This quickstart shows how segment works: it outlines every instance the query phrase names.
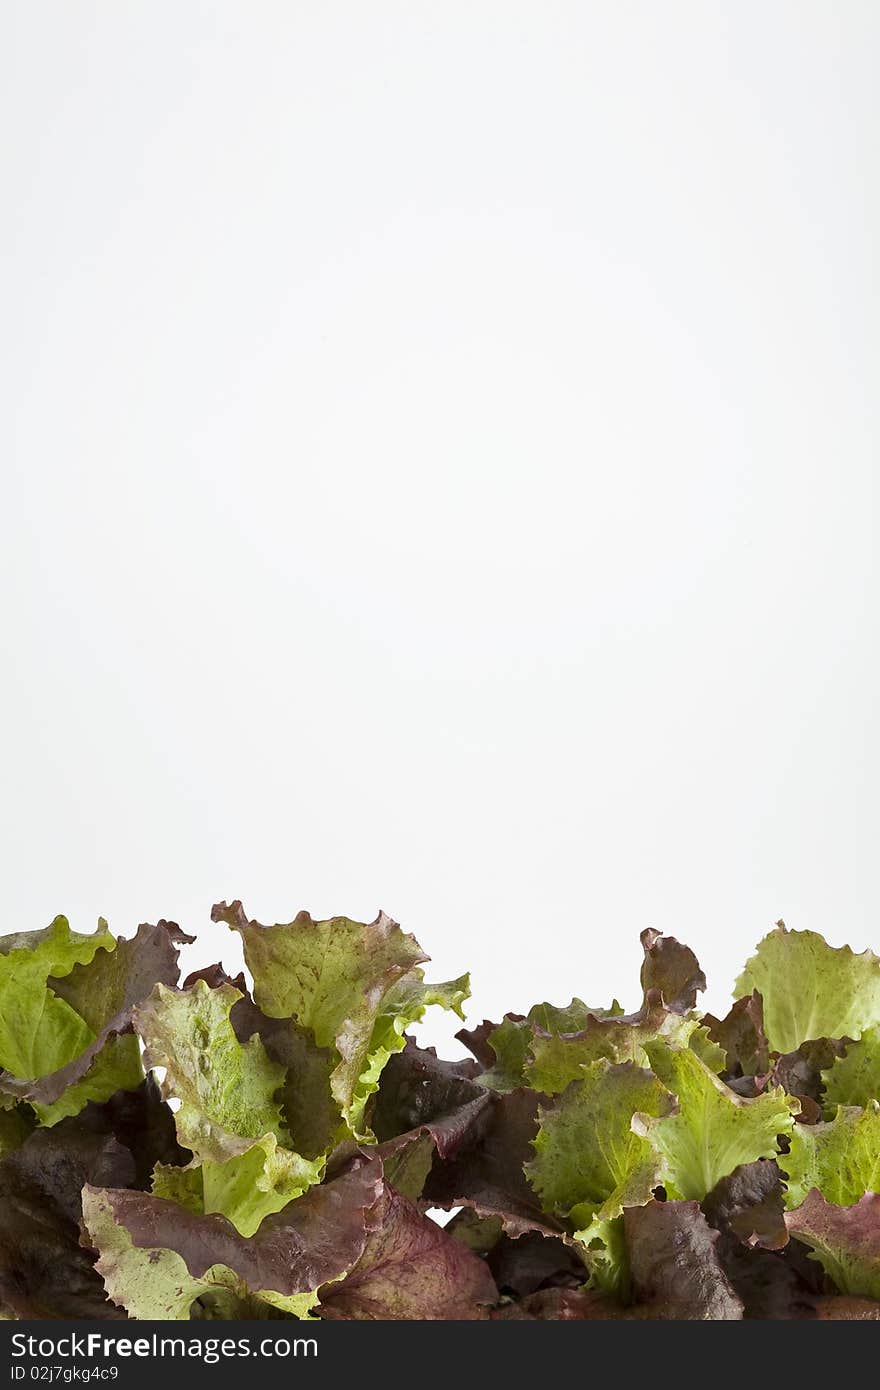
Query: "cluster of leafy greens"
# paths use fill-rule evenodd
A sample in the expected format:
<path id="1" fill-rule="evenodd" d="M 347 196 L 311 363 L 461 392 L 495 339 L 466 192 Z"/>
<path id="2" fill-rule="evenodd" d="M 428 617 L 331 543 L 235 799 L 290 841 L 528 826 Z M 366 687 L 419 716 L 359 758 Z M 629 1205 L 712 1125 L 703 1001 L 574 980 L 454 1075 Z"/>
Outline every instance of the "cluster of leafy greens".
<path id="1" fill-rule="evenodd" d="M 418 943 L 383 913 L 369 924 L 341 918 L 260 926 L 237 903 L 216 905 L 211 917 L 240 935 L 251 984 L 214 964 L 179 982 L 178 946 L 193 939 L 165 920 L 117 941 L 103 920 L 93 935 L 74 933 L 62 917 L 42 931 L 0 938 L 0 1316 L 10 1318 L 634 1319 L 880 1318 L 880 959 L 779 925 L 760 944 L 736 985 L 736 1002 L 723 1020 L 695 1009 L 705 981 L 694 953 L 673 938 L 646 931 L 639 1008 L 542 1005 L 459 1033 L 473 1060 L 444 1062 L 406 1036 L 431 1005 L 461 1012 L 469 980 L 427 984 Z"/>

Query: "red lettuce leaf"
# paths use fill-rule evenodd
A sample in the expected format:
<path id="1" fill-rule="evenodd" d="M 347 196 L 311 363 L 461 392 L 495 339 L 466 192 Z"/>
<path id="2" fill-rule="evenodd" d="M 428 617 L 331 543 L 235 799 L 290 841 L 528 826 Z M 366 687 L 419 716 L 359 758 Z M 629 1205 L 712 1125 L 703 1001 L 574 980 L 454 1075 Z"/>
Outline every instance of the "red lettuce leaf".
<path id="1" fill-rule="evenodd" d="M 496 1287 L 487 1264 L 415 1208 L 413 1204 L 391 1187 L 386 1187 L 368 1217 L 368 1231 L 364 1250 L 348 1276 L 321 1292 L 321 1315 L 327 1319 L 392 1320 L 474 1320 L 486 1318 L 499 1299 Z"/>

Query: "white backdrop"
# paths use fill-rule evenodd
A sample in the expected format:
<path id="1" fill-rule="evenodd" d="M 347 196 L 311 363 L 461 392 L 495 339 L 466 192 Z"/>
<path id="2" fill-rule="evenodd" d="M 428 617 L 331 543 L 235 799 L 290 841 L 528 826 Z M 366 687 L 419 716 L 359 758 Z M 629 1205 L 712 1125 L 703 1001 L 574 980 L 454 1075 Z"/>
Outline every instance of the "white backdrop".
<path id="1" fill-rule="evenodd" d="M 720 1008 L 743 958 L 776 917 L 859 947 L 879 946 L 876 495 L 880 208 L 880 7 L 870 1 L 469 3 L 6 1 L 0 19 L 3 681 L 2 930 L 36 929 L 62 911 L 83 931 L 103 912 L 123 935 L 163 914 L 204 933 L 196 958 L 236 960 L 235 941 L 208 919 L 215 898 L 238 896 L 262 920 L 387 910 L 418 935 L 440 978 L 472 968 L 475 1019 L 545 998 L 636 1001 L 640 928 L 674 931 L 698 949 Z"/>

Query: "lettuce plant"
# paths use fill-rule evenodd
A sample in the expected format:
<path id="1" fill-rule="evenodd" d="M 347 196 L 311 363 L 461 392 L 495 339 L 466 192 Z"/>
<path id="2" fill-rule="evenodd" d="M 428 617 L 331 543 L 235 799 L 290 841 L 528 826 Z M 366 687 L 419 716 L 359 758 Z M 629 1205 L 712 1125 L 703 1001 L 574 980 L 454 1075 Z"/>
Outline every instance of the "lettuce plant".
<path id="1" fill-rule="evenodd" d="M 693 952 L 672 938 L 645 931 L 638 1009 L 548 1003 L 458 1032 L 472 1060 L 444 1062 L 408 1034 L 432 1006 L 462 1014 L 469 978 L 431 984 L 420 945 L 384 913 L 368 924 L 342 917 L 260 925 L 236 903 L 215 905 L 211 916 L 241 937 L 248 974 L 232 979 L 215 963 L 180 981 L 178 947 L 195 939 L 165 920 L 117 940 L 102 919 L 95 934 L 77 934 L 61 916 L 43 931 L 0 937 L 0 1317 L 127 1319 L 700 1319 L 880 1318 L 880 959 L 777 924 L 747 964 L 724 1019 L 697 1010 L 705 979 Z"/>

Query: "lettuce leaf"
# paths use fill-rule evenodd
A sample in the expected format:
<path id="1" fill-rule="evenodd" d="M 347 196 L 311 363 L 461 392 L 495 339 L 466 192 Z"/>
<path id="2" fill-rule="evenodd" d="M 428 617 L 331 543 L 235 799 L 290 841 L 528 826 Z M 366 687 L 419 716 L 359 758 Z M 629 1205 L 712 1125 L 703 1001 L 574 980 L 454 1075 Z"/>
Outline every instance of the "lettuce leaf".
<path id="1" fill-rule="evenodd" d="M 718 1232 L 717 1255 L 728 1280 L 742 1302 L 746 1319 L 792 1319 L 816 1316 L 816 1270 L 804 1257 L 803 1248 L 790 1240 L 784 1219 L 784 1192 L 780 1170 L 774 1160 L 759 1160 L 739 1167 L 720 1181 L 701 1205 L 710 1225 Z"/>
<path id="2" fill-rule="evenodd" d="M 16 1078 L 32 1080 L 55 1072 L 82 1052 L 94 1040 L 94 1032 L 79 1013 L 49 987 L 49 977 L 62 978 L 78 964 L 90 963 L 98 951 L 113 952 L 116 942 L 102 918 L 94 935 L 83 935 L 72 931 L 66 918 L 59 916 L 43 931 L 0 937 L 0 1066 Z"/>
<path id="3" fill-rule="evenodd" d="M 584 1226 L 596 1216 L 605 1221 L 620 1215 L 625 1207 L 647 1203 L 661 1180 L 661 1156 L 648 1140 L 633 1129 L 634 1116 L 669 1116 L 675 1107 L 674 1099 L 654 1075 L 630 1063 L 614 1064 L 601 1060 L 589 1066 L 581 1082 L 576 1082 L 552 1105 L 539 1109 L 539 1128 L 534 1143 L 534 1158 L 525 1166 L 529 1179 L 548 1210 L 573 1219 Z"/>
<path id="4" fill-rule="evenodd" d="M 583 1031 L 599 1021 L 620 1016 L 623 1012 L 616 1000 L 609 1009 L 592 1008 L 576 997 L 566 1006 L 555 1006 L 545 1002 L 532 1006 L 527 1015 L 506 1014 L 498 1026 L 486 1020 L 475 1030 L 459 1030 L 458 1036 L 484 1066 L 479 1078 L 480 1084 L 503 1095 L 527 1083 L 544 1090 L 528 1075 L 534 1064 L 535 1048 L 540 1044 L 561 1043 L 571 1037 L 580 1037 Z M 610 1046 L 596 1046 L 587 1060 L 593 1061 L 599 1056 L 613 1056 Z"/>
<path id="5" fill-rule="evenodd" d="M 277 1098 L 285 1078 L 284 1067 L 271 1059 L 257 1035 L 241 1044 L 233 1026 L 230 1013 L 243 995 L 229 983 L 213 989 L 201 978 L 189 990 L 175 991 L 158 984 L 148 1000 L 134 1012 L 137 1029 L 144 1041 L 146 1065 L 167 1069 L 162 1093 L 181 1102 L 175 1118 L 179 1143 L 193 1152 L 192 1168 L 198 1169 L 198 1179 L 158 1173 L 153 1189 L 156 1194 L 168 1193 L 206 1213 L 219 1212 L 228 1217 L 243 1235 L 252 1235 L 266 1215 L 279 1210 L 322 1177 L 325 1157 L 307 1160 L 292 1150 Z"/>
<path id="6" fill-rule="evenodd" d="M 880 959 L 869 950 L 857 955 L 849 946 L 831 948 L 819 934 L 809 931 L 789 931 L 781 921 L 761 942 L 736 983 L 735 993 L 740 996 L 756 990 L 762 995 L 765 1031 L 771 1047 L 781 1053 L 793 1052 L 807 1039 L 857 1037 L 867 1028 L 880 1024 Z"/>
<path id="7" fill-rule="evenodd" d="M 548 1211 L 568 1218 L 585 1253 L 584 1258 L 597 1284 L 624 1297 L 629 1291 L 624 1233 L 618 1219 L 627 1207 L 640 1206 L 650 1201 L 661 1180 L 661 1158 L 655 1148 L 635 1130 L 636 1115 L 666 1116 L 674 1110 L 675 1100 L 653 1075 L 629 1062 L 615 1065 L 601 1059 L 587 1068 L 581 1081 L 573 1083 L 553 1104 L 539 1111 L 540 1126 L 534 1142 L 535 1157 L 526 1165 L 526 1173 Z"/>
<path id="8" fill-rule="evenodd" d="M 649 1140 L 661 1157 L 662 1182 L 671 1197 L 702 1200 L 725 1175 L 740 1165 L 776 1155 L 778 1136 L 791 1132 L 798 1104 L 776 1089 L 752 1099 L 741 1098 L 724 1084 L 691 1049 L 668 1047 L 656 1041 L 645 1045 L 653 1070 L 678 1101 L 676 1113 L 638 1115 L 635 1128 Z"/>
<path id="9" fill-rule="evenodd" d="M 150 1195 L 88 1185 L 83 1190 L 83 1240 L 97 1255 L 96 1267 L 110 1299 L 135 1319 L 188 1319 L 198 1303 L 197 1316 L 263 1318 L 281 1312 L 301 1319 L 315 1306 L 319 1287 L 346 1274 L 361 1256 L 367 1240 L 367 1215 L 383 1191 L 380 1161 L 358 1165 L 332 1181 L 313 1188 L 279 1212 L 268 1216 L 255 1236 L 246 1239 L 221 1215 L 194 1215 L 173 1202 Z"/>
<path id="10" fill-rule="evenodd" d="M 726 1070 L 733 1076 L 751 1076 L 766 1074 L 770 1068 L 770 1050 L 764 1029 L 762 996 L 756 990 L 736 1001 L 723 1020 L 708 1014 L 704 1016 L 703 1022 L 711 1039 L 724 1050 Z"/>
<path id="11" fill-rule="evenodd" d="M 599 1017 L 590 1014 L 579 1032 L 554 1036 L 538 1032 L 533 1038 L 529 1056 L 524 1069 L 525 1080 L 535 1089 L 550 1095 L 560 1094 L 571 1082 L 579 1079 L 593 1062 L 604 1059 L 613 1062 L 632 1062 L 639 1067 L 649 1067 L 646 1045 L 659 1039 L 666 1043 L 692 1047 L 713 1070 L 721 1070 L 725 1063 L 725 1054 L 694 1016 L 685 1017 L 666 1008 L 658 991 L 651 991 L 639 1011 L 633 1015 Z"/>
<path id="12" fill-rule="evenodd" d="M 722 1266 L 717 1249 L 718 1235 L 709 1225 L 697 1202 L 669 1200 L 628 1209 L 624 1214 L 624 1226 L 633 1291 L 638 1302 L 662 1307 L 664 1316 L 692 1320 L 742 1320 L 743 1302 L 733 1288 Z"/>
<path id="13" fill-rule="evenodd" d="M 332 1075 L 338 1059 L 335 1048 L 319 1048 L 309 1030 L 300 1026 L 292 1019 L 270 1019 L 251 1001 L 242 975 L 237 981 L 225 981 L 238 989 L 242 996 L 231 1008 L 230 1019 L 238 1041 L 245 1043 L 256 1035 L 264 1047 L 269 1058 L 281 1067 L 284 1079 L 276 1095 L 284 1125 L 297 1152 L 307 1159 L 319 1158 L 351 1135 L 331 1090 Z"/>
<path id="14" fill-rule="evenodd" d="M 434 1223 L 420 1214 L 411 1202 L 387 1185 L 367 1217 L 367 1236 L 362 1254 L 342 1281 L 333 1283 L 321 1293 L 321 1316 L 328 1319 L 387 1320 L 483 1320 L 498 1300 L 498 1292 L 488 1265 Z"/>
<path id="15" fill-rule="evenodd" d="M 242 995 L 229 984 L 211 990 L 204 981 L 198 981 L 190 990 L 176 991 L 159 985 L 146 1002 L 135 1011 L 135 1025 L 145 1044 L 144 1060 L 149 1067 L 165 1067 L 163 1094 L 181 1101 L 175 1119 L 179 1141 L 199 1157 L 220 1161 L 245 1151 L 254 1140 L 267 1133 L 282 1135 L 280 1108 L 275 1098 L 285 1076 L 280 1065 L 271 1061 L 258 1037 L 241 1044 L 230 1021 L 230 1010 Z"/>
<path id="16" fill-rule="evenodd" d="M 415 1200 L 421 1197 L 436 1156 L 445 1161 L 454 1157 L 461 1149 L 479 1142 L 491 1124 L 492 1095 L 471 1078 L 471 1064 L 441 1062 L 432 1049 L 419 1049 L 410 1038 L 402 1052 L 392 1057 L 384 1071 L 371 1121 L 385 1164 L 386 1177 L 396 1189 Z"/>
<path id="17" fill-rule="evenodd" d="M 640 934 L 644 957 L 640 978 L 645 998 L 656 990 L 663 1005 L 673 1012 L 684 1015 L 695 1008 L 698 993 L 706 990 L 706 978 L 693 951 L 672 937 L 668 937 L 652 929 L 647 929 Z"/>
<path id="18" fill-rule="evenodd" d="M 853 1205 L 867 1192 L 880 1191 L 880 1103 L 872 1101 L 864 1108 L 839 1106 L 833 1122 L 796 1126 L 791 1136 L 790 1151 L 779 1163 L 787 1176 L 787 1204 L 793 1207 L 803 1202 L 811 1189 L 818 1188 L 829 1201 L 839 1205 Z"/>
<path id="19" fill-rule="evenodd" d="M 873 1101 L 880 1101 L 880 1025 L 865 1030 L 859 1041 L 849 1044 L 843 1054 L 835 1058 L 829 1067 L 822 1071 L 825 1102 L 829 1105 L 864 1106 Z"/>
<path id="20" fill-rule="evenodd" d="M 498 1217 L 505 1232 L 514 1237 L 533 1231 L 556 1235 L 564 1230 L 563 1224 L 543 1206 L 535 1190 L 526 1178 L 525 1165 L 534 1155 L 532 1145 L 538 1130 L 539 1097 L 533 1092 L 521 1088 L 505 1094 L 491 1096 L 491 1103 L 475 1127 L 470 1138 L 445 1159 L 436 1159 L 425 1183 L 424 1198 L 433 1205 L 445 1209 L 468 1208 L 484 1217 Z"/>
<path id="21" fill-rule="evenodd" d="M 340 917 L 316 922 L 304 911 L 288 923 L 265 926 L 247 919 L 240 902 L 216 904 L 211 919 L 224 922 L 242 937 L 246 963 L 254 979 L 254 1001 L 267 1017 L 291 1019 L 310 1032 L 319 1048 L 333 1047 L 339 1057 L 330 1078 L 331 1092 L 352 1134 L 370 1138 L 365 1119 L 366 1105 L 390 1056 L 403 1048 L 405 1030 L 420 1020 L 429 1006 L 436 1004 L 462 1015 L 462 1004 L 469 994 L 468 975 L 440 985 L 426 984 L 420 965 L 428 959 L 412 936 L 382 912 L 371 924 Z"/>
<path id="22" fill-rule="evenodd" d="M 785 1222 L 790 1234 L 811 1248 L 812 1255 L 844 1294 L 857 1295 L 880 1300 L 880 1195 L 868 1192 L 852 1205 L 840 1206 L 826 1200 L 820 1191 L 812 1189 L 797 1209 L 786 1213 Z"/>
<path id="23" fill-rule="evenodd" d="M 18 1064 L 23 1065 L 26 1053 L 31 1059 L 24 1072 L 0 1077 L 0 1089 L 30 1102 L 43 1124 L 50 1125 L 78 1112 L 90 1101 L 104 1102 L 119 1090 L 136 1090 L 143 1079 L 139 1045 L 132 1032 L 132 1012 L 158 981 L 172 986 L 178 979 L 178 944 L 191 941 L 172 921 L 141 925 L 133 938 L 115 941 L 103 919 L 95 936 L 83 937 L 71 932 L 65 918 L 58 918 L 47 931 L 15 939 L 27 943 L 0 957 L 24 984 L 12 1007 L 0 998 L 0 1037 L 5 1023 L 20 1030 Z M 46 1037 L 58 1026 L 55 1044 L 50 1048 Z M 7 1047 L 5 1057 L 15 1061 Z"/>
<path id="24" fill-rule="evenodd" d="M 773 1058 L 770 1074 L 770 1084 L 780 1086 L 789 1094 L 798 1098 L 802 1103 L 802 1113 L 807 1117 L 818 1118 L 819 1106 L 824 1094 L 824 1073 L 834 1062 L 836 1058 L 843 1055 L 851 1043 L 850 1039 L 817 1038 L 804 1042 L 794 1051 Z M 805 1104 L 805 1100 L 813 1102 L 812 1106 Z"/>

